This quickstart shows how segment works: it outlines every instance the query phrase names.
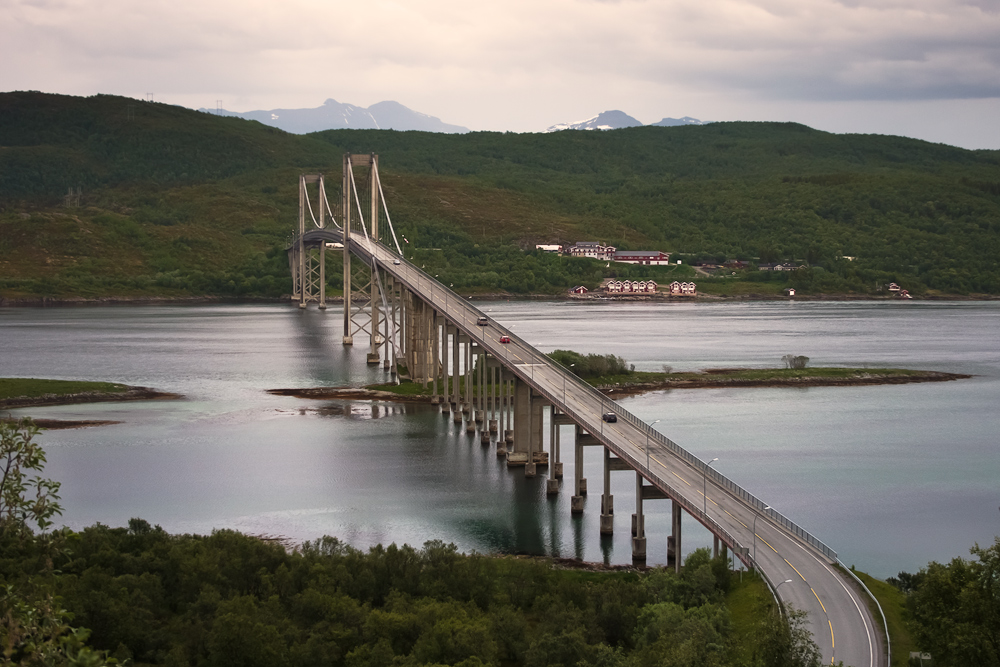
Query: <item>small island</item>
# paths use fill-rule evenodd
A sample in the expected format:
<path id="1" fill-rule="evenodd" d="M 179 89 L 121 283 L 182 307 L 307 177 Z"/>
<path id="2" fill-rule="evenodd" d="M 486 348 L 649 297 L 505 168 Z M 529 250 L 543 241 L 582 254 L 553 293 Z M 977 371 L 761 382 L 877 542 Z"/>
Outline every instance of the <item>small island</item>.
<path id="1" fill-rule="evenodd" d="M 44 379 L 34 378 L 0 378 L 0 410 L 6 410 L 30 407 L 113 401 L 126 401 L 183 398 L 179 395 L 144 387 L 106 382 Z M 41 428 L 55 429 L 114 424 L 119 422 L 104 420 L 73 420 L 33 419 L 34 423 Z M 0 421 L 17 421 L 4 416 Z"/>
<path id="2" fill-rule="evenodd" d="M 970 375 L 935 371 L 883 368 L 805 367 L 808 358 L 788 355 L 783 359 L 786 368 L 717 368 L 691 372 L 675 372 L 665 367 L 663 371 L 637 371 L 622 358 L 611 355 L 583 355 L 570 351 L 556 350 L 549 356 L 608 396 L 628 396 L 663 390 L 738 387 L 806 387 L 877 385 L 947 381 L 970 378 Z M 433 398 L 432 389 L 406 379 L 405 369 L 401 369 L 402 382 L 353 387 L 327 387 L 268 390 L 271 394 L 323 400 L 343 399 L 384 400 L 407 402 L 430 402 Z"/>

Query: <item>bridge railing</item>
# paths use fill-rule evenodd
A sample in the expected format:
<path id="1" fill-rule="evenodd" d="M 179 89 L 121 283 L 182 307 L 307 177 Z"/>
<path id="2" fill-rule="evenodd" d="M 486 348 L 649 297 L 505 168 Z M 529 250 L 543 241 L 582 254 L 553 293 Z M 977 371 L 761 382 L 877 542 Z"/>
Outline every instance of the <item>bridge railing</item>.
<path id="1" fill-rule="evenodd" d="M 535 354 L 536 363 L 547 363 L 556 367 L 579 389 L 589 393 L 604 406 L 603 411 L 615 413 L 618 418 L 626 421 L 644 433 L 649 439 L 650 445 L 655 444 L 666 449 L 687 463 L 716 484 L 742 500 L 756 511 L 808 544 L 833 561 L 837 561 L 837 553 L 817 538 L 777 511 L 693 454 L 665 436 L 644 421 L 640 419 L 582 379 L 544 355 Z M 530 349 L 534 349 L 531 345 L 511 332 L 506 333 Z"/>
<path id="2" fill-rule="evenodd" d="M 833 561 L 837 562 L 837 553 L 814 536 L 690 452 L 668 438 L 644 421 L 640 419 L 576 375 L 547 356 L 539 352 L 529 343 L 490 317 L 493 326 L 531 352 L 533 364 L 543 364 L 557 370 L 566 382 L 572 382 L 577 388 L 601 403 L 603 412 L 614 412 L 618 418 L 626 421 L 641 431 L 648 437 L 650 445 L 657 445 L 668 450 L 717 485 L 738 498 L 775 524 L 780 526 Z M 465 299 L 408 261 L 408 268 L 417 271 L 422 279 L 411 286 L 418 289 L 422 286 L 426 286 L 439 295 L 444 294 L 446 302 L 456 306 L 461 302 L 464 312 L 462 325 L 466 326 L 485 314 Z M 726 531 L 699 508 L 684 506 L 689 513 L 716 526 L 721 532 Z M 580 423 L 586 421 L 586 417 L 566 411 Z M 379 243 L 378 245 L 393 257 L 397 256 L 395 252 Z M 647 468 L 642 462 L 632 461 L 636 467 Z M 659 483 L 670 488 L 665 481 L 656 476 Z M 740 543 L 731 537 L 733 546 Z M 549 396 L 550 400 L 557 400 L 558 396 Z M 472 333 L 474 326 L 466 333 Z"/>

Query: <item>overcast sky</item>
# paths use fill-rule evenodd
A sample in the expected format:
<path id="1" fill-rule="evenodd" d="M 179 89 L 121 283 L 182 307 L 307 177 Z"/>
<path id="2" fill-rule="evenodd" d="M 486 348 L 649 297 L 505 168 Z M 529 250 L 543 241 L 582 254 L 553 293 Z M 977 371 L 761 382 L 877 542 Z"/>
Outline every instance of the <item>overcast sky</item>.
<path id="1" fill-rule="evenodd" d="M 646 123 L 687 115 L 706 120 L 794 120 L 827 131 L 896 134 L 966 147 L 1000 149 L 1000 0 L 474 0 L 0 0 L 0 90 L 30 90 L 79 95 L 105 93 L 144 97 L 194 108 L 222 106 L 233 111 L 320 106 L 327 97 L 364 107 L 386 99 L 474 130 L 540 131 L 553 124 L 585 119 L 605 110 L 620 109 Z"/>

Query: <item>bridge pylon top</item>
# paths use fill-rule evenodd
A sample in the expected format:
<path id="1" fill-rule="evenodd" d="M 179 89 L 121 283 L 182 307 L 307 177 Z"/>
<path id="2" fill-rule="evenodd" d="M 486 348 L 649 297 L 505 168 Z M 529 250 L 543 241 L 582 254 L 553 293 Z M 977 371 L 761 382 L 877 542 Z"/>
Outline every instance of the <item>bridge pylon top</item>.
<path id="1" fill-rule="evenodd" d="M 364 167 L 371 166 L 374 154 L 351 154 L 349 153 L 344 155 L 349 159 L 352 166 L 357 167 Z"/>

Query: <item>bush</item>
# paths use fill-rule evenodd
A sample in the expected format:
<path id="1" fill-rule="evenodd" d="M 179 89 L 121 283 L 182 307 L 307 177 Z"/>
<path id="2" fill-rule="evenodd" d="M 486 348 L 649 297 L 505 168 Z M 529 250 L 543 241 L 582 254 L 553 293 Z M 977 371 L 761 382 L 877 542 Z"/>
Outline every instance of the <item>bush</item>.
<path id="1" fill-rule="evenodd" d="M 804 369 L 809 361 L 809 358 L 805 356 L 797 356 L 789 354 L 783 356 L 782 360 L 787 368 L 792 369 Z"/>

